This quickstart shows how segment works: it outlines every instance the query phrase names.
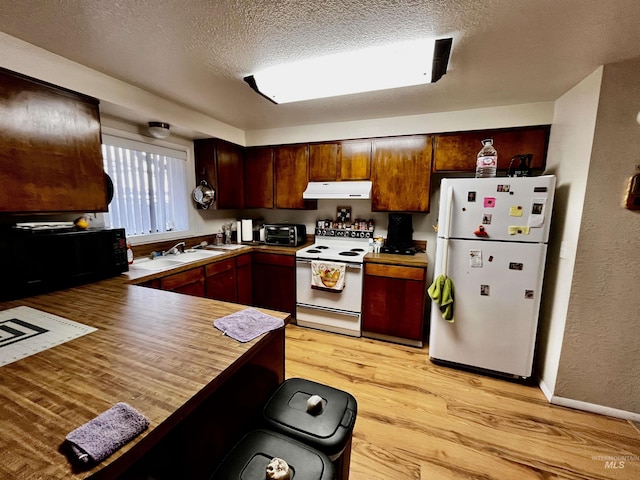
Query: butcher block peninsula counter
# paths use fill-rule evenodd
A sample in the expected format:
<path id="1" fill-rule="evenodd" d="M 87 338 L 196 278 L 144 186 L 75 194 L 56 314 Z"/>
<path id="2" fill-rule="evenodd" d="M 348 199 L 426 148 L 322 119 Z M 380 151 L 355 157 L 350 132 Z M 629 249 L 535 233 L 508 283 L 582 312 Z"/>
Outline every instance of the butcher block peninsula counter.
<path id="1" fill-rule="evenodd" d="M 247 343 L 239 343 L 213 327 L 213 320 L 248 307 L 129 284 L 127 276 L 122 276 L 70 289 L 0 303 L 0 310 L 26 306 L 96 328 L 94 332 L 0 367 L 0 479 L 146 479 L 148 474 L 163 472 L 156 478 L 205 478 L 226 451 L 251 427 L 262 405 L 284 378 L 284 328 L 278 328 Z M 148 429 L 90 471 L 74 471 L 61 448 L 66 435 L 111 407 L 118 402 L 128 403 L 151 421 Z M 287 322 L 288 314 L 260 309 Z"/>

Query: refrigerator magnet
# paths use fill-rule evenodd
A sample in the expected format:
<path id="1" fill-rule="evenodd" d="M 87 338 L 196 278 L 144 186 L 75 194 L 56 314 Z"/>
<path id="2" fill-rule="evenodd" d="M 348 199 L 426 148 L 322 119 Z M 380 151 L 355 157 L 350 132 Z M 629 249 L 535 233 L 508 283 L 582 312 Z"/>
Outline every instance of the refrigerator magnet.
<path id="1" fill-rule="evenodd" d="M 482 224 L 487 225 L 491 224 L 492 216 L 492 214 L 483 214 L 482 220 Z"/>
<path id="2" fill-rule="evenodd" d="M 534 297 L 534 291 L 532 290 L 525 290 L 524 297 L 526 299 L 533 299 Z"/>
<path id="3" fill-rule="evenodd" d="M 534 228 L 538 228 L 543 226 L 544 222 L 544 213 L 546 201 L 546 198 L 532 198 L 531 205 L 531 209 L 528 221 L 528 226 Z"/>
<path id="4" fill-rule="evenodd" d="M 488 285 L 483 284 L 481 285 L 480 286 L 480 295 L 483 296 L 489 296 L 490 294 L 490 286 Z"/>
<path id="5" fill-rule="evenodd" d="M 467 198 L 468 202 L 476 202 L 476 192 L 474 191 L 469 191 L 468 194 Z"/>
<path id="6" fill-rule="evenodd" d="M 469 253 L 470 268 L 482 268 L 483 264 L 482 259 L 482 251 L 480 250 L 470 250 Z"/>
<path id="7" fill-rule="evenodd" d="M 523 263 L 514 262 L 510 262 L 509 265 L 509 269 L 512 270 L 522 271 L 523 269 Z"/>
<path id="8" fill-rule="evenodd" d="M 488 237 L 488 234 L 485 229 L 483 225 L 478 226 L 478 229 L 473 232 L 475 236 L 480 237 Z"/>
<path id="9" fill-rule="evenodd" d="M 495 198 L 496 197 L 484 197 L 484 207 L 487 208 L 494 208 L 496 203 Z"/>
<path id="10" fill-rule="evenodd" d="M 509 226 L 508 229 L 509 235 L 529 235 L 530 233 L 530 227 L 528 226 Z"/>
<path id="11" fill-rule="evenodd" d="M 511 206 L 509 211 L 509 215 L 513 217 L 521 217 L 523 214 L 523 207 L 519 205 L 517 206 Z"/>

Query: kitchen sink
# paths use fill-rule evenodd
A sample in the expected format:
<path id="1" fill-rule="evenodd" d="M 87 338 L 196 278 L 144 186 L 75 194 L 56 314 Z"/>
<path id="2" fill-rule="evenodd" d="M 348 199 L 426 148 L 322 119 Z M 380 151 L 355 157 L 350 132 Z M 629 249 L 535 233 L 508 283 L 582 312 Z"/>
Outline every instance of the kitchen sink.
<path id="1" fill-rule="evenodd" d="M 185 262 L 195 261 L 210 258 L 215 256 L 224 254 L 224 251 L 202 250 L 192 250 L 185 250 L 185 252 L 181 254 L 176 255 L 176 260 L 184 263 Z"/>
<path id="2" fill-rule="evenodd" d="M 154 271 L 161 270 L 178 266 L 183 264 L 186 262 L 175 259 L 162 258 L 156 259 L 143 258 L 141 259 L 135 260 L 131 267 Z"/>
<path id="3" fill-rule="evenodd" d="M 240 249 L 246 247 L 246 245 L 240 244 L 225 244 L 221 245 L 209 245 L 205 247 L 204 248 L 208 251 L 216 250 L 220 250 L 224 251 Z"/>
<path id="4" fill-rule="evenodd" d="M 220 251 L 187 250 L 183 253 L 162 257 L 157 257 L 153 259 L 147 258 L 141 258 L 134 261 L 133 265 L 130 266 L 135 269 L 139 268 L 145 270 L 158 271 L 173 268 L 182 265 L 214 257 L 219 255 L 223 255 L 226 252 Z"/>

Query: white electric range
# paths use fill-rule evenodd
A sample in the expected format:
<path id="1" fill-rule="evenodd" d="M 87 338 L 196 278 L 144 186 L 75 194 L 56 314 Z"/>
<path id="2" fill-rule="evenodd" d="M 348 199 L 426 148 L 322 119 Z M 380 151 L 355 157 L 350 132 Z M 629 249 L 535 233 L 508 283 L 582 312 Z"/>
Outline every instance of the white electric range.
<path id="1" fill-rule="evenodd" d="M 368 252 L 368 238 L 340 238 L 316 236 L 316 243 L 310 246 L 300 250 L 296 254 L 296 320 L 298 325 L 357 337 L 361 336 L 361 323 L 364 257 Z M 311 261 L 322 262 L 345 263 L 345 286 L 341 292 L 320 290 L 311 287 Z"/>

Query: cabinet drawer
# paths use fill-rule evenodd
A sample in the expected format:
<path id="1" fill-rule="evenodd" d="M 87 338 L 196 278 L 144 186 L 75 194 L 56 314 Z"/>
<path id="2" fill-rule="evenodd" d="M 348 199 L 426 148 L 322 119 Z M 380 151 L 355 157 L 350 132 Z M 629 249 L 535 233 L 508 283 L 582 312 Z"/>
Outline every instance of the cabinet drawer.
<path id="1" fill-rule="evenodd" d="M 205 267 L 205 276 L 208 277 L 215 275 L 222 272 L 235 269 L 235 259 L 229 259 L 225 260 L 207 264 Z"/>
<path id="2" fill-rule="evenodd" d="M 265 264 L 295 267 L 295 257 L 292 255 L 282 255 L 263 253 L 257 253 L 253 252 L 253 259 L 254 263 L 261 263 Z"/>
<path id="3" fill-rule="evenodd" d="M 421 281 L 425 280 L 426 269 L 420 268 L 400 266 L 391 265 L 373 264 L 365 264 L 365 275 L 411 280 Z"/>
<path id="4" fill-rule="evenodd" d="M 204 281 L 203 267 L 195 268 L 187 271 L 174 274 L 161 278 L 161 288 L 165 290 L 172 290 L 187 285 Z"/>

